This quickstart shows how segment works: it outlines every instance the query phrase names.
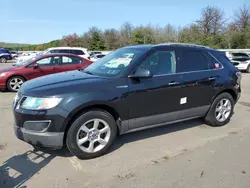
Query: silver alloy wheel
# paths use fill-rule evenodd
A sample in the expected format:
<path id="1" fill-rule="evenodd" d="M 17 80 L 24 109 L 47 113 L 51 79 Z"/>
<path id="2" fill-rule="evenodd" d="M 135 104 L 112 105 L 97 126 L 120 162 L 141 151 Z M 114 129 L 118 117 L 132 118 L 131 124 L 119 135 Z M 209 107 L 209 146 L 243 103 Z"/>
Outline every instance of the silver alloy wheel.
<path id="1" fill-rule="evenodd" d="M 232 105 L 229 99 L 222 99 L 217 105 L 216 107 L 215 114 L 217 121 L 222 122 L 226 121 L 230 115 L 231 114 L 232 106 Z"/>
<path id="2" fill-rule="evenodd" d="M 107 144 L 109 140 L 111 135 L 111 131 L 109 126 L 108 123 L 103 120 L 99 119 L 91 119 L 83 124 L 78 131 L 76 137 L 77 144 L 82 151 L 89 153 L 94 153 L 99 151 L 104 148 Z"/>
<path id="3" fill-rule="evenodd" d="M 9 83 L 10 87 L 13 91 L 18 91 L 19 90 L 21 86 L 24 82 L 24 81 L 20 78 L 15 77 L 11 79 Z"/>

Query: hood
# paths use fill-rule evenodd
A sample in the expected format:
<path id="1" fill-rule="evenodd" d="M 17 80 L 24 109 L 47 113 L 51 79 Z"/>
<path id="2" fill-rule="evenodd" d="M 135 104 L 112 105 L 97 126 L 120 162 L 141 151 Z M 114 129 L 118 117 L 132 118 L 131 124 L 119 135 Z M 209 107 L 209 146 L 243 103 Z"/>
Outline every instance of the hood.
<path id="1" fill-rule="evenodd" d="M 101 86 L 100 82 L 106 81 L 110 80 L 110 79 L 97 76 L 84 73 L 85 72 L 81 71 L 76 70 L 78 71 L 74 71 L 59 73 L 37 78 L 24 83 L 21 88 L 20 91 L 22 94 L 30 96 L 52 96 L 69 93 L 76 92 L 84 92 L 85 90 L 90 91 L 90 90 L 95 88 L 96 91 L 96 87 L 92 87 L 96 84 L 100 85 Z M 86 86 L 91 84 L 91 87 Z"/>
<path id="2" fill-rule="evenodd" d="M 14 67 L 3 67 L 5 68 L 0 68 L 0 72 L 2 73 L 3 72 L 10 71 L 16 68 Z"/>

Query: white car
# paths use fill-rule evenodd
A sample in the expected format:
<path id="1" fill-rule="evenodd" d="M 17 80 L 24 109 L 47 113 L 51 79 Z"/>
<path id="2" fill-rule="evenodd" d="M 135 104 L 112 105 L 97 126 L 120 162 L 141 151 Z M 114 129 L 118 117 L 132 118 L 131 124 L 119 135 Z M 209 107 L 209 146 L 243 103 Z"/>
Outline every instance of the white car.
<path id="1" fill-rule="evenodd" d="M 50 48 L 46 50 L 43 52 L 44 54 L 51 53 L 68 53 L 77 55 L 84 58 L 88 60 L 91 60 L 90 56 L 86 48 L 74 47 L 53 47 L 55 48 Z"/>
<path id="2" fill-rule="evenodd" d="M 236 57 L 238 58 L 233 58 L 231 61 L 236 68 L 241 71 L 246 71 L 244 72 L 250 73 L 250 57 Z"/>

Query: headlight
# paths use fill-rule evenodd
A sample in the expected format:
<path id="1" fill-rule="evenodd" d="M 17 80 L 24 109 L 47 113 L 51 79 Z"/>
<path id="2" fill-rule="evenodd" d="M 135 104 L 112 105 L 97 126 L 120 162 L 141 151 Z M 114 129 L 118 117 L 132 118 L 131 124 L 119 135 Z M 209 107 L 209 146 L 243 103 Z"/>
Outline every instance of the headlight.
<path id="1" fill-rule="evenodd" d="M 25 109 L 36 110 L 40 110 L 49 109 L 53 108 L 59 104 L 62 99 L 60 98 L 39 98 L 31 97 L 27 97 L 21 105 L 21 108 Z"/>
<path id="2" fill-rule="evenodd" d="M 2 73 L 1 72 L 0 77 L 2 77 L 6 76 L 6 73 Z"/>

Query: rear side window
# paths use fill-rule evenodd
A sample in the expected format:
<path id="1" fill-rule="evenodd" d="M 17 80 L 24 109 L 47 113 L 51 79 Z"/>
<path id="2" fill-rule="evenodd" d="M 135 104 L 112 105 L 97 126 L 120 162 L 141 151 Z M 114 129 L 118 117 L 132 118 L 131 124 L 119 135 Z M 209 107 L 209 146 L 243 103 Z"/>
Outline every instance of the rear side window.
<path id="1" fill-rule="evenodd" d="M 59 49 L 55 50 L 51 50 L 50 53 L 70 53 L 70 50 L 64 49 Z"/>
<path id="2" fill-rule="evenodd" d="M 205 56 L 202 52 L 203 51 L 189 50 L 183 50 L 181 56 L 182 54 L 180 61 L 178 61 L 177 66 L 177 72 L 188 72 L 197 71 L 206 70 L 210 69 L 208 60 L 207 60 Z"/>
<path id="3" fill-rule="evenodd" d="M 77 55 L 84 55 L 85 53 L 81 50 L 71 50 L 71 53 Z"/>
<path id="4" fill-rule="evenodd" d="M 62 56 L 62 60 L 61 64 L 64 65 L 79 64 L 83 63 L 82 62 L 81 59 L 77 58 L 78 57 L 66 56 Z"/>

